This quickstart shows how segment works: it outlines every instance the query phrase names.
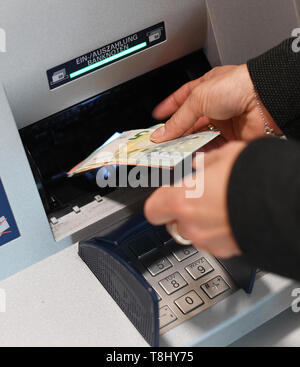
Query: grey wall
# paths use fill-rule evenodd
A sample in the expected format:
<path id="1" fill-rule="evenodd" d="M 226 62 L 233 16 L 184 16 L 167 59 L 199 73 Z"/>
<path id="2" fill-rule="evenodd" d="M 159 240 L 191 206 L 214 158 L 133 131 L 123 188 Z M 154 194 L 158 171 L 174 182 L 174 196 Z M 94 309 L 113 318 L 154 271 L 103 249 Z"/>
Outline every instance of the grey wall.
<path id="1" fill-rule="evenodd" d="M 283 40 L 291 36 L 292 29 L 299 26 L 298 9 L 300 9 L 300 0 L 293 0 L 207 0 L 207 5 L 213 31 L 216 41 L 217 47 L 219 54 L 219 62 L 222 64 L 237 64 L 246 62 L 250 58 L 255 57 L 281 42 Z M 218 60 L 211 50 L 209 54 L 213 64 L 217 64 Z"/>

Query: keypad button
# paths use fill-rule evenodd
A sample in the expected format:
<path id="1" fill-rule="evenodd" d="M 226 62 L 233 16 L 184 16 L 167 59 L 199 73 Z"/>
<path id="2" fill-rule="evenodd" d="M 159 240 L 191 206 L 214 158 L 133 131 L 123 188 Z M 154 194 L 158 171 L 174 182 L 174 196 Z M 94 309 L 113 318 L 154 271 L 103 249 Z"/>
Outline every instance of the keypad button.
<path id="1" fill-rule="evenodd" d="M 180 310 L 181 310 L 183 314 L 186 314 L 203 305 L 205 303 L 204 302 L 198 295 L 195 291 L 191 291 L 182 297 L 176 300 L 175 303 Z"/>
<path id="2" fill-rule="evenodd" d="M 192 256 L 197 253 L 198 253 L 198 249 L 197 251 L 193 246 L 181 246 L 179 247 L 178 247 L 172 251 L 173 254 L 177 260 L 177 261 L 181 262 Z"/>
<path id="3" fill-rule="evenodd" d="M 214 269 L 211 265 L 205 258 L 202 258 L 192 263 L 185 268 L 188 273 L 192 276 L 194 280 L 198 280 L 199 279 L 205 275 L 213 271 Z"/>
<path id="4" fill-rule="evenodd" d="M 230 289 L 230 287 L 221 276 L 219 276 L 202 285 L 201 287 L 206 294 L 207 294 L 210 299 L 213 299 L 222 294 Z"/>
<path id="5" fill-rule="evenodd" d="M 177 272 L 171 275 L 159 282 L 160 285 L 168 295 L 172 294 L 181 289 L 187 285 L 187 283 L 184 278 L 180 275 L 181 274 Z"/>
<path id="6" fill-rule="evenodd" d="M 162 328 L 174 322 L 177 318 L 176 316 L 167 305 L 164 307 L 160 308 L 159 313 L 159 318 L 160 328 Z"/>
<path id="7" fill-rule="evenodd" d="M 148 259 L 142 260 L 143 265 L 145 266 L 152 276 L 156 276 L 161 273 L 172 267 L 172 265 L 168 259 L 162 255 L 158 256 L 156 256 L 152 258 Z"/>

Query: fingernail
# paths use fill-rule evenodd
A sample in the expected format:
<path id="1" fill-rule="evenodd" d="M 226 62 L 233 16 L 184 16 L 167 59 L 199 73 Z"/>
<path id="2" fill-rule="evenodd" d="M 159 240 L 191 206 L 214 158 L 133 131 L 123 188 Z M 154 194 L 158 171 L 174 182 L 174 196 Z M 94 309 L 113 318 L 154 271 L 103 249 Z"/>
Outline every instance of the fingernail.
<path id="1" fill-rule="evenodd" d="M 155 142 L 160 140 L 160 138 L 162 138 L 164 136 L 165 132 L 165 127 L 162 127 L 158 129 L 152 134 L 151 139 L 151 140 Z"/>

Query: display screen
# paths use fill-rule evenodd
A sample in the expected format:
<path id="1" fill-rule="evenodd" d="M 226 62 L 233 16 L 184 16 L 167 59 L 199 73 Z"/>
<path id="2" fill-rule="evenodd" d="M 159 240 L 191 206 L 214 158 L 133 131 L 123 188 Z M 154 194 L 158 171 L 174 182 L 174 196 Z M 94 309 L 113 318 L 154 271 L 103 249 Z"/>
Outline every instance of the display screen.
<path id="1" fill-rule="evenodd" d="M 51 69 L 47 71 L 47 75 L 50 89 L 54 89 L 95 71 L 119 61 L 163 42 L 166 41 L 166 31 L 164 22 L 163 22 L 113 42 L 96 50 L 87 53 L 72 60 Z"/>

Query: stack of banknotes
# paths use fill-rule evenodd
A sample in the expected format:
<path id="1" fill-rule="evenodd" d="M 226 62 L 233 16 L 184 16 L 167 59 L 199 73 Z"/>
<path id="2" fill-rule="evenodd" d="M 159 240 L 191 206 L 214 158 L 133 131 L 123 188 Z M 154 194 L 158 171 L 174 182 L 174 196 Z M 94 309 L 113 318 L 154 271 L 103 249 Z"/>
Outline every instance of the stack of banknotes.
<path id="1" fill-rule="evenodd" d="M 221 134 L 216 131 L 206 131 L 186 136 L 170 141 L 158 144 L 151 142 L 151 136 L 158 126 L 154 127 L 155 128 L 126 131 L 117 138 L 104 146 L 100 147 L 82 162 L 73 168 L 68 174 L 70 176 L 100 168 L 105 166 L 114 165 L 126 165 L 156 167 L 172 169 L 189 156 L 202 148 Z"/>

